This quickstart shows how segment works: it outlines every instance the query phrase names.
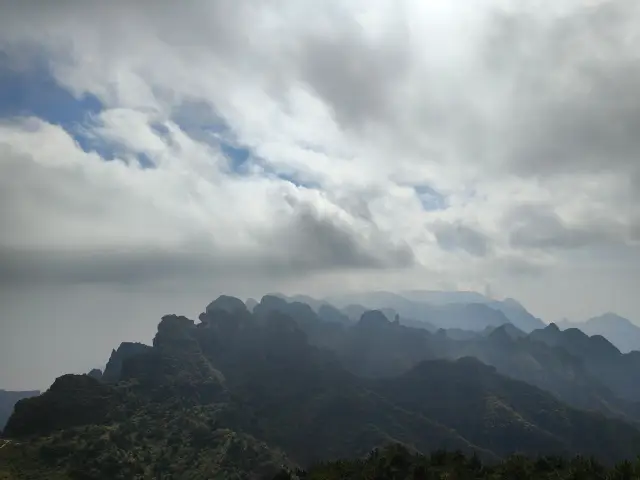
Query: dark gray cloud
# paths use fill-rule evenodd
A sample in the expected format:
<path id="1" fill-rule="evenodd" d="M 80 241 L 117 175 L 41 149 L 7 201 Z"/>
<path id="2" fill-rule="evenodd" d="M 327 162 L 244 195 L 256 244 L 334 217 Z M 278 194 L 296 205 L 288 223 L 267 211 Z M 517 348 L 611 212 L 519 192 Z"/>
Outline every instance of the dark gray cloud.
<path id="1" fill-rule="evenodd" d="M 38 250 L 11 248 L 0 248 L 0 284 L 6 285 L 35 284 L 58 284 L 111 283 L 129 285 L 163 280 L 169 277 L 177 278 L 192 277 L 215 276 L 220 266 L 209 256 L 198 256 L 197 254 L 143 249 L 101 251 L 97 250 L 73 251 Z"/>
<path id="2" fill-rule="evenodd" d="M 534 278 L 539 281 L 551 270 L 550 265 L 542 261 L 527 257 L 523 257 L 518 255 L 507 255 L 499 258 L 496 263 L 496 267 L 505 271 L 513 278 Z"/>
<path id="3" fill-rule="evenodd" d="M 16 38 L 29 37 L 33 32 L 21 32 L 25 27 L 38 28 L 48 32 L 50 28 L 58 29 L 63 26 L 73 27 L 75 31 L 83 33 L 86 25 L 79 25 L 75 22 L 83 21 L 92 28 L 105 29 L 109 37 L 115 37 L 119 41 L 134 36 L 145 37 L 150 33 L 170 45 L 179 46 L 201 45 L 204 40 L 209 48 L 213 48 L 221 54 L 234 55 L 239 49 L 247 46 L 251 39 L 244 33 L 251 29 L 251 21 L 257 9 L 246 1 L 215 0 L 207 2 L 195 1 L 185 2 L 179 5 L 174 2 L 163 0 L 143 0 L 133 3 L 120 0 L 106 3 L 94 0 L 59 0 L 54 3 L 38 0 L 27 0 L 19 2 L 8 0 L 0 0 L 0 7 L 3 13 L 0 23 L 7 37 Z M 190 28 L 175 28 L 182 19 L 188 19 Z M 102 44 L 106 54 L 110 53 L 113 45 Z M 135 24 L 140 28 L 137 32 L 127 27 Z"/>
<path id="4" fill-rule="evenodd" d="M 299 65 L 301 77 L 318 96 L 322 98 L 333 110 L 337 120 L 344 126 L 348 128 L 365 126 L 371 122 L 387 122 L 393 114 L 394 91 L 398 89 L 411 65 L 408 47 L 409 38 L 402 22 L 395 24 L 397 30 L 384 38 L 384 42 L 376 43 L 365 38 L 364 32 L 355 19 L 340 18 L 335 20 L 333 31 L 311 34 L 306 37 L 299 50 L 297 61 Z"/>
<path id="5" fill-rule="evenodd" d="M 198 242 L 178 248 L 139 247 L 102 249 L 89 246 L 81 249 L 39 248 L 20 248 L 0 245 L 0 285 L 113 283 L 111 284 L 133 285 L 180 279 L 199 282 L 225 277 L 259 276 L 263 278 L 290 277 L 342 269 L 380 269 L 411 266 L 415 261 L 412 249 L 407 244 L 395 245 L 380 231 L 373 232 L 372 238 L 368 238 L 329 216 L 321 216 L 310 207 L 301 206 L 294 215 L 264 239 L 260 251 L 235 252 L 217 250 L 203 242 Z"/>
<path id="6" fill-rule="evenodd" d="M 618 225 L 605 219 L 594 217 L 586 225 L 569 226 L 551 207 L 544 205 L 522 205 L 512 209 L 504 218 L 504 228 L 510 232 L 509 239 L 511 246 L 519 248 L 556 249 L 576 249 L 585 247 L 619 243 L 621 246 L 625 240 L 625 231 Z"/>
<path id="7" fill-rule="evenodd" d="M 475 229 L 460 223 L 451 223 L 439 222 L 431 226 L 438 244 L 443 250 L 463 250 L 472 255 L 479 257 L 483 257 L 487 255 L 490 250 L 490 240 L 485 234 Z"/>
<path id="8" fill-rule="evenodd" d="M 68 148 L 57 150 L 53 137 L 8 138 L 39 161 L 0 159 L 0 240 L 0 281 L 5 285 L 100 283 L 130 287 L 168 278 L 190 285 L 217 281 L 223 292 L 229 278 L 242 285 L 259 276 L 263 286 L 280 281 L 301 285 L 310 278 L 331 277 L 331 288 L 397 281 L 481 285 L 495 275 L 496 291 L 518 297 L 528 291 L 533 304 L 552 312 L 570 308 L 614 308 L 607 285 L 621 282 L 619 269 L 633 264 L 639 253 L 628 245 L 640 241 L 640 162 L 636 162 L 638 120 L 637 1 L 610 0 L 588 9 L 579 1 L 561 14 L 516 2 L 486 23 L 487 10 L 499 2 L 476 2 L 464 18 L 440 16 L 440 7 L 407 17 L 395 3 L 358 5 L 350 3 L 207 1 L 58 1 L 0 1 L 0 51 L 7 47 L 22 60 L 26 42 L 45 55 L 62 86 L 99 95 L 106 107 L 160 109 L 159 114 L 177 121 L 192 138 L 215 144 L 207 127 L 219 120 L 229 131 L 222 135 L 232 148 L 250 148 L 274 187 L 263 182 L 230 184 L 207 165 L 191 165 L 200 154 L 175 142 L 165 156 L 180 168 L 169 172 L 161 164 L 143 180 L 130 171 L 114 177 L 86 168 L 87 158 L 66 164 Z M 627 246 L 605 278 L 600 263 L 584 274 L 585 265 L 604 261 L 598 253 L 603 246 Z M 281 205 L 282 190 L 275 172 L 296 181 L 300 205 Z M 562 282 L 576 290 L 571 301 L 548 285 L 564 262 L 571 267 Z M 398 194 L 398 186 L 429 183 L 429 188 L 415 188 L 424 208 Z M 636 296 L 615 296 L 630 311 L 639 311 Z M 433 260 L 438 276 L 419 268 L 395 269 Z M 441 2 L 402 3 L 413 12 Z M 430 232 L 419 228 L 437 218 L 448 219 Z M 539 200 L 549 206 L 518 209 L 518 203 Z M 580 281 L 593 278 L 588 305 Z M 620 288 L 637 282 L 637 268 Z M 332 111 L 339 126 L 327 120 L 324 107 Z M 179 249 L 192 237 L 205 239 Z M 323 155 L 311 156 L 305 161 L 304 149 Z M 474 271 L 468 271 L 469 253 L 473 257 Z M 133 129 L 122 138 L 137 140 Z M 405 235 L 411 246 L 394 241 Z M 301 86 L 316 98 L 300 95 Z M 437 247 L 454 252 L 443 256 Z"/>
<path id="9" fill-rule="evenodd" d="M 568 13 L 556 16 L 537 14 L 516 7 L 509 13 L 495 15 L 485 46 L 484 57 L 490 72 L 503 86 L 507 117 L 495 132 L 502 134 L 500 150 L 506 163 L 516 172 L 523 175 L 545 176 L 554 174 L 616 172 L 627 174 L 640 171 L 637 153 L 640 149 L 640 96 L 637 89 L 640 84 L 640 58 L 637 47 L 640 10 L 637 2 L 626 0 L 613 0 L 590 5 L 580 2 Z"/>
<path id="10" fill-rule="evenodd" d="M 407 243 L 395 244 L 371 223 L 365 225 L 369 232 L 366 236 L 358 233 L 346 222 L 330 216 L 321 214 L 309 205 L 300 204 L 295 206 L 296 210 L 283 233 L 278 233 L 275 237 L 275 241 L 285 247 L 284 253 L 292 266 L 303 270 L 331 268 L 386 268 L 407 267 L 413 265 L 415 261 L 414 252 Z"/>

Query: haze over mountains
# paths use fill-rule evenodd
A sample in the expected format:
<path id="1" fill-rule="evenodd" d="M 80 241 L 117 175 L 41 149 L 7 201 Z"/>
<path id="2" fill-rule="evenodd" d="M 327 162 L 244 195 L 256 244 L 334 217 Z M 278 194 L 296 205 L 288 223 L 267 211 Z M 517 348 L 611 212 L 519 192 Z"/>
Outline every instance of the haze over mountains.
<path id="1" fill-rule="evenodd" d="M 367 310 L 356 321 L 325 300 L 306 303 L 269 294 L 257 303 L 223 295 L 208 305 L 197 323 L 183 316 L 167 315 L 161 321 L 152 346 L 127 342 L 114 349 L 103 370 L 59 377 L 45 394 L 18 402 L 3 434 L 12 442 L 0 454 L 6 468 L 64 479 L 96 474 L 106 468 L 118 475 L 151 474 L 156 471 L 189 473 L 198 479 L 208 471 L 265 475 L 339 457 L 360 455 L 395 441 L 425 453 L 439 448 L 460 450 L 491 463 L 517 452 L 526 454 L 593 455 L 607 463 L 634 457 L 640 449 L 640 352 L 622 353 L 602 336 L 589 336 L 576 329 L 561 330 L 554 324 L 525 333 L 506 318 L 504 312 L 475 301 L 469 304 L 449 302 L 431 306 L 407 326 L 401 313 Z M 355 298 L 345 297 L 337 304 L 382 299 L 415 315 L 418 302 L 396 295 L 375 293 Z M 447 314 L 455 324 L 476 327 L 470 330 L 441 328 Z M 435 323 L 437 331 L 419 324 L 427 319 Z M 106 434 L 112 440 L 109 448 L 101 440 Z"/>
<path id="2" fill-rule="evenodd" d="M 639 477 L 640 357 L 640 4 L 637 0 L 505 1 L 345 0 L 18 1 L 0 0 L 0 389 L 0 426 L 9 415 L 0 440 L 0 480 L 19 478 L 55 480 L 249 478 L 309 479 L 568 479 L 618 480 Z"/>
<path id="3" fill-rule="evenodd" d="M 0 204 L 0 303 L 3 307 L 0 343 L 0 386 L 17 390 L 44 388 L 56 374 L 97 364 L 121 341 L 142 341 L 152 335 L 157 318 L 171 310 L 197 315 L 192 309 L 223 292 L 245 298 L 271 291 L 308 292 L 321 299 L 338 291 L 397 291 L 411 301 L 422 301 L 418 289 L 478 291 L 515 299 L 546 322 L 564 317 L 581 320 L 610 311 L 636 322 L 640 320 L 640 265 L 639 138 L 640 109 L 633 103 L 640 77 L 635 37 L 640 13 L 634 0 L 564 1 L 558 6 L 539 8 L 533 2 L 475 1 L 470 3 L 403 1 L 400 9 L 393 0 L 334 2 L 293 0 L 255 5 L 244 0 L 166 2 L 22 2 L 0 0 Z M 75 338 L 100 338 L 90 349 Z M 532 329 L 536 320 L 522 317 L 523 329 Z"/>
<path id="4" fill-rule="evenodd" d="M 316 311 L 323 305 L 337 306 L 352 319 L 356 319 L 368 309 L 380 309 L 391 319 L 396 313 L 402 316 L 405 324 L 416 321 L 424 323 L 424 327 L 431 330 L 439 328 L 467 330 L 474 331 L 509 323 L 526 333 L 545 327 L 547 323 L 531 314 L 517 300 L 510 298 L 499 300 L 489 298 L 477 292 L 439 291 L 414 290 L 395 293 L 386 291 L 364 292 L 330 296 L 323 299 L 318 299 L 305 295 L 288 296 L 280 294 L 275 295 L 285 298 L 306 303 L 313 307 Z M 605 337 L 624 353 L 640 349 L 640 327 L 629 320 L 612 313 L 608 313 L 582 322 L 555 322 L 562 329 L 577 328 L 590 335 L 601 335 Z M 247 304 L 252 308 L 254 299 Z"/>
<path id="5" fill-rule="evenodd" d="M 629 320 L 614 313 L 605 313 L 605 314 L 592 318 L 584 322 L 570 322 L 566 321 L 558 322 L 558 326 L 563 329 L 576 328 L 591 336 L 596 335 L 600 335 L 605 337 L 619 349 L 625 353 L 635 350 L 640 350 L 640 327 Z"/>

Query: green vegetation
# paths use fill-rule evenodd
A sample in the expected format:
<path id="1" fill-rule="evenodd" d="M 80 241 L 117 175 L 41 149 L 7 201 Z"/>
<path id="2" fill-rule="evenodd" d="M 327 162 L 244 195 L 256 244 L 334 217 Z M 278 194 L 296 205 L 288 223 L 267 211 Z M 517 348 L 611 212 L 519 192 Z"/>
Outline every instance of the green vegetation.
<path id="1" fill-rule="evenodd" d="M 0 389 L 0 430 L 1 432 L 13 410 L 15 403 L 21 399 L 39 395 L 40 391 L 6 391 Z"/>
<path id="2" fill-rule="evenodd" d="M 114 351 L 118 362 L 109 379 L 86 375 L 63 375 L 43 395 L 19 401 L 3 432 L 10 442 L 0 449 L 0 479 L 245 479 L 302 477 L 311 479 L 442 478 L 456 479 L 477 478 L 629 478 L 637 464 L 621 463 L 640 454 L 640 431 L 632 424 L 568 406 L 540 388 L 499 375 L 496 369 L 473 359 L 418 361 L 399 374 L 382 378 L 357 376 L 344 367 L 345 357 L 309 343 L 309 336 L 335 342 L 335 324 L 327 329 L 301 308 L 297 318 L 261 308 L 253 315 L 227 298 L 223 309 L 210 306 L 198 324 L 186 318 L 170 315 L 162 318 L 152 347 L 130 346 Z M 348 344 L 361 348 L 347 362 L 363 370 L 386 369 L 386 365 L 367 363 L 371 345 L 381 345 L 384 338 L 400 352 L 403 344 L 417 351 L 421 337 L 372 313 L 348 333 Z M 407 357 L 383 356 L 376 360 L 406 364 Z M 425 458 L 418 453 L 438 452 Z"/>
<path id="3" fill-rule="evenodd" d="M 343 460 L 316 465 L 306 472 L 300 471 L 293 475 L 283 472 L 273 480 L 297 478 L 304 480 L 472 480 L 486 479 L 491 480 L 630 480 L 640 478 L 640 458 L 634 462 L 625 461 L 608 469 L 593 458 L 579 456 L 569 459 L 555 456 L 539 457 L 535 459 L 519 456 L 512 456 L 499 463 L 490 465 L 484 464 L 475 456 L 469 457 L 457 452 L 436 451 L 427 456 L 412 452 L 400 445 L 393 445 L 386 448 L 374 450 L 365 458 L 353 460 Z"/>
<path id="4" fill-rule="evenodd" d="M 265 478 L 284 468 L 290 469 L 294 466 L 282 453 L 251 437 L 216 425 L 219 406 L 213 406 L 199 408 L 144 411 L 127 420 L 107 425 L 89 425 L 72 428 L 31 439 L 27 442 L 11 443 L 0 451 L 0 479 L 40 478 L 45 479 L 117 479 L 170 478 L 198 479 L 211 478 L 232 479 Z"/>

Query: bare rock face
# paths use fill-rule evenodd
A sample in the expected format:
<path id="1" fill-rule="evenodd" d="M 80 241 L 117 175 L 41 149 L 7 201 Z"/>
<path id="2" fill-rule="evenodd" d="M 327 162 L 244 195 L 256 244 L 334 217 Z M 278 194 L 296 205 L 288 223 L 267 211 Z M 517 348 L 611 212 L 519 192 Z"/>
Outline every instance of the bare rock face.
<path id="1" fill-rule="evenodd" d="M 102 376 L 101 380 L 107 383 L 117 383 L 120 379 L 123 362 L 127 359 L 136 355 L 150 352 L 151 347 L 145 344 L 130 342 L 122 342 L 117 350 L 113 350 Z"/>

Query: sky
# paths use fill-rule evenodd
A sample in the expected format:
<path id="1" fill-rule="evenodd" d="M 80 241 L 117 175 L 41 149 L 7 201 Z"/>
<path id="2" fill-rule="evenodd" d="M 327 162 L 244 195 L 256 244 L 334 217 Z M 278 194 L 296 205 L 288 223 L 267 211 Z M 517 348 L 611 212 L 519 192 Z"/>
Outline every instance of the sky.
<path id="1" fill-rule="evenodd" d="M 426 289 L 491 291 L 496 298 L 514 297 L 543 320 L 583 320 L 610 310 L 640 323 L 640 62 L 640 4 L 633 0 L 560 0 L 556 2 L 489 0 L 346 0 L 187 1 L 0 0 L 0 389 L 46 388 L 57 375 L 103 366 L 113 348 L 126 339 L 150 342 L 161 314 L 178 313 L 194 317 L 219 293 L 259 297 L 266 292 L 305 293 L 317 296 L 348 291 Z"/>

